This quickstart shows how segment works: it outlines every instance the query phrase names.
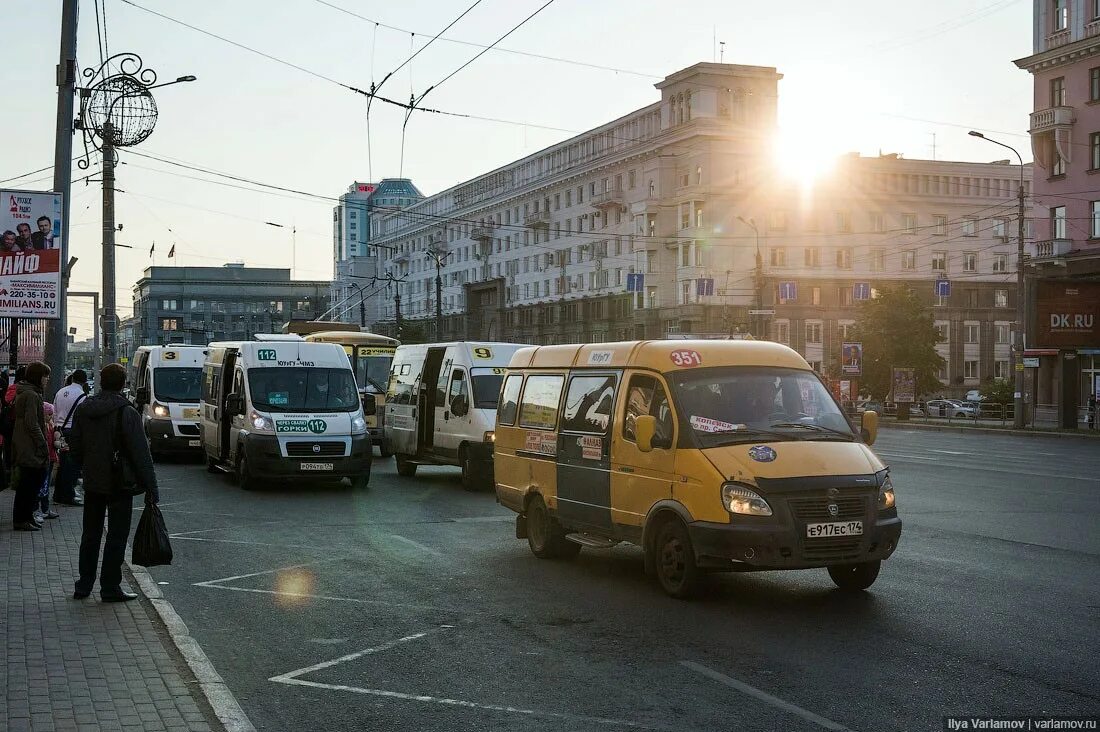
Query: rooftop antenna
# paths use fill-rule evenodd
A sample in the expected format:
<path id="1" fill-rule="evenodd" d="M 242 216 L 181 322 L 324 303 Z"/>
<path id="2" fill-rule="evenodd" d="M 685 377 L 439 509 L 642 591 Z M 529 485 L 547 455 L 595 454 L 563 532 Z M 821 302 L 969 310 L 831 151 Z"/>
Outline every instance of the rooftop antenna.
<path id="1" fill-rule="evenodd" d="M 932 139 L 932 160 L 935 161 L 936 159 L 936 132 L 931 133 Z"/>
<path id="2" fill-rule="evenodd" d="M 719 63 L 724 63 L 724 52 L 725 42 L 719 42 L 720 56 Z"/>

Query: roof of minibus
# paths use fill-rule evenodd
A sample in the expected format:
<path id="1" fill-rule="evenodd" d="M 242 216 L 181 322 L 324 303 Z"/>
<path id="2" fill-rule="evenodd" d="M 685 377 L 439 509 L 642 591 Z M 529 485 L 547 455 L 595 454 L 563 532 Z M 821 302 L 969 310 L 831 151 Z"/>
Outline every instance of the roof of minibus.
<path id="1" fill-rule="evenodd" d="M 556 345 L 530 347 L 519 350 L 512 357 L 509 368 L 535 368 L 598 367 L 617 368 L 632 367 L 647 368 L 663 372 L 695 367 L 726 366 L 766 366 L 810 370 L 810 366 L 800 354 L 785 345 L 766 341 L 732 340 L 645 340 L 607 343 Z"/>
<path id="2" fill-rule="evenodd" d="M 289 366 L 293 362 L 307 361 L 318 367 L 331 368 L 350 368 L 350 363 L 342 347 L 338 344 L 309 342 L 302 340 L 292 341 L 244 341 L 211 343 L 209 349 L 228 348 L 236 349 L 250 367 L 268 367 Z M 259 350 L 269 351 L 274 350 L 276 354 L 274 359 L 259 360 Z"/>

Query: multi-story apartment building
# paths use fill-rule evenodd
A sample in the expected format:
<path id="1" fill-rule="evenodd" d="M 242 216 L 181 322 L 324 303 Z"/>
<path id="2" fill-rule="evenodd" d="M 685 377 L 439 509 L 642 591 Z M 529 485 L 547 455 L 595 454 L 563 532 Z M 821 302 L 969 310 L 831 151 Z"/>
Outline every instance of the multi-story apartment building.
<path id="1" fill-rule="evenodd" d="M 1034 0 L 1033 29 L 1033 54 L 1014 63 L 1034 76 L 1034 106 L 1029 125 L 1035 162 L 1034 191 L 1037 214 L 1036 240 L 1030 250 L 1031 312 L 1027 355 L 1041 364 L 1030 373 L 1037 402 L 1058 405 L 1060 423 L 1067 427 L 1076 426 L 1088 394 L 1100 394 L 1100 0 Z"/>
<path id="2" fill-rule="evenodd" d="M 228 264 L 222 267 L 148 267 L 134 286 L 134 321 L 129 339 L 130 352 L 119 352 L 128 357 L 137 346 L 172 342 L 204 344 L 217 340 L 247 339 L 257 332 L 277 332 L 290 319 L 311 319 L 322 315 L 329 307 L 329 281 L 291 280 L 290 269 L 272 268 L 250 268 L 240 264 Z"/>
<path id="3" fill-rule="evenodd" d="M 378 275 L 395 279 L 369 316 L 379 330 L 394 332 L 399 295 L 401 318 L 424 321 L 432 337 L 494 339 L 536 343 L 587 342 L 638 337 L 719 336 L 748 332 L 789 343 L 825 372 L 840 358 L 840 343 L 856 315 L 858 300 L 889 281 L 917 281 L 944 332 L 945 386 L 959 391 L 995 376 L 1007 376 L 1014 305 L 1016 191 L 1021 170 L 1018 165 L 906 160 L 895 155 L 841 160 L 833 174 L 816 181 L 788 182 L 775 173 L 771 150 L 779 75 L 774 68 L 703 63 L 673 74 L 656 85 L 662 99 L 631 114 L 373 221 L 371 242 L 381 247 Z M 436 275 L 441 281 L 442 333 L 434 334 Z M 948 280 L 951 293 L 934 298 L 935 281 Z M 774 315 L 750 315 L 753 310 L 774 311 Z"/>
<path id="4" fill-rule="evenodd" d="M 330 293 L 333 303 L 348 302 L 350 307 L 342 307 L 337 311 L 338 319 L 353 321 L 359 319 L 360 311 L 355 300 L 362 299 L 367 291 L 362 289 L 369 277 L 377 272 L 374 260 L 378 250 L 369 246 L 371 212 L 376 209 L 385 212 L 409 206 L 424 197 L 409 179 L 388 178 L 377 184 L 357 181 L 350 185 L 333 211 L 334 278 Z"/>

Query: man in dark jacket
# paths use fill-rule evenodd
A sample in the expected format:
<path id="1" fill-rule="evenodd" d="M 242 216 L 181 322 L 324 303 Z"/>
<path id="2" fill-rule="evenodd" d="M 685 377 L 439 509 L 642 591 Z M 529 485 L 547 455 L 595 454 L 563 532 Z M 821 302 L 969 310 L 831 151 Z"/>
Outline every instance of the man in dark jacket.
<path id="1" fill-rule="evenodd" d="M 76 410 L 70 441 L 71 459 L 83 468 L 85 499 L 83 529 L 79 560 L 79 577 L 75 583 L 74 599 L 88 598 L 94 585 L 105 516 L 108 523 L 100 575 L 101 599 L 105 602 L 120 602 L 135 599 L 136 595 L 121 588 L 121 568 L 131 522 L 133 496 L 145 492 L 149 501 L 159 502 L 159 493 L 152 459 L 139 414 L 121 393 L 126 379 L 126 371 L 122 365 L 113 362 L 100 371 L 100 393 L 84 400 Z"/>

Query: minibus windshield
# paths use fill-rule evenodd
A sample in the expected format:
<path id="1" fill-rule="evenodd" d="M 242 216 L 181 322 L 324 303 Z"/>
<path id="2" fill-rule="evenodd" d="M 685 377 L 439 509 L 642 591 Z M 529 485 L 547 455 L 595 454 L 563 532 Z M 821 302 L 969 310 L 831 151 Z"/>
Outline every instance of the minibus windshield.
<path id="1" fill-rule="evenodd" d="M 755 441 L 762 438 L 789 440 L 855 440 L 855 435 L 847 419 L 815 373 L 801 370 L 766 367 L 715 367 L 672 373 L 672 382 L 676 400 L 683 418 L 698 441 L 705 447 L 744 440 Z"/>
<path id="2" fill-rule="evenodd" d="M 248 373 L 248 382 L 253 405 L 262 411 L 293 412 L 354 411 L 359 405 L 359 395 L 350 369 L 307 367 L 251 368 Z"/>
<path id="3" fill-rule="evenodd" d="M 200 400 L 202 376 L 202 368 L 166 368 L 162 367 L 154 369 L 154 395 L 157 401 L 167 403 L 197 402 Z"/>
<path id="4" fill-rule="evenodd" d="M 385 393 L 393 358 L 392 351 L 390 354 L 374 356 L 358 356 L 356 364 L 356 378 L 360 388 L 373 393 Z"/>
<path id="5" fill-rule="evenodd" d="M 501 368 L 472 368 L 471 373 L 473 385 L 474 404 L 477 409 L 496 409 L 504 376 Z"/>

